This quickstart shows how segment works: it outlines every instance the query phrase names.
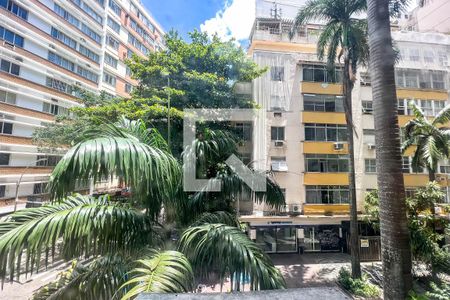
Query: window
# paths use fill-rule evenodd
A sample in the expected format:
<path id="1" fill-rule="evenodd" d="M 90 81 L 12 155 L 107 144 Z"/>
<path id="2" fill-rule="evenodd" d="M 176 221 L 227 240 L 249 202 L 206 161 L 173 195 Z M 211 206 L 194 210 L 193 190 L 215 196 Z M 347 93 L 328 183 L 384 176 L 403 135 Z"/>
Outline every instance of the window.
<path id="1" fill-rule="evenodd" d="M 4 185 L 0 185 L 0 198 L 6 197 L 5 196 L 6 192 L 6 186 Z"/>
<path id="2" fill-rule="evenodd" d="M 440 173 L 449 174 L 450 174 L 450 165 L 441 165 L 440 168 Z"/>
<path id="3" fill-rule="evenodd" d="M 120 17 L 121 13 L 121 9 L 119 5 L 113 0 L 109 0 L 109 6 L 114 12 L 114 13 Z"/>
<path id="4" fill-rule="evenodd" d="M 13 45 L 23 48 L 24 44 L 24 38 L 21 36 L 5 28 L 0 26 L 0 39 L 2 39 Z"/>
<path id="5" fill-rule="evenodd" d="M 132 74 L 130 67 L 126 66 L 126 74 L 127 76 L 131 76 Z"/>
<path id="6" fill-rule="evenodd" d="M 57 100 L 53 100 L 52 99 L 53 103 L 45 102 L 43 104 L 43 112 L 49 113 L 55 115 L 67 115 L 68 113 L 68 109 L 57 104 L 58 103 Z"/>
<path id="7" fill-rule="evenodd" d="M 74 72 L 75 70 L 75 64 L 67 59 L 64 58 L 53 52 L 49 52 L 48 55 L 48 59 L 49 61 L 58 65 L 70 71 Z"/>
<path id="8" fill-rule="evenodd" d="M 303 81 L 322 82 L 328 82 L 333 83 L 342 81 L 342 68 L 336 68 L 333 70 L 329 70 L 323 65 L 303 65 Z"/>
<path id="9" fill-rule="evenodd" d="M 66 45 L 74 49 L 76 49 L 77 43 L 75 40 L 69 37 L 65 34 L 58 30 L 52 27 L 51 30 L 51 35 Z"/>
<path id="10" fill-rule="evenodd" d="M 349 160 L 348 155 L 321 154 L 305 154 L 305 161 L 306 165 L 305 166 L 306 172 L 348 172 Z"/>
<path id="11" fill-rule="evenodd" d="M 98 75 L 80 66 L 78 66 L 77 69 L 77 74 L 78 74 L 84 78 L 85 78 L 90 81 L 97 83 L 98 81 Z"/>
<path id="12" fill-rule="evenodd" d="M 38 166 L 56 166 L 61 159 L 61 156 L 43 155 L 38 155 L 37 158 L 38 162 L 35 164 Z"/>
<path id="13" fill-rule="evenodd" d="M 89 49 L 82 45 L 79 46 L 79 51 L 83 56 L 87 57 L 96 62 L 99 63 L 100 58 L 98 57 L 100 56 Z"/>
<path id="14" fill-rule="evenodd" d="M 73 15 L 69 13 L 64 9 L 62 7 L 55 3 L 54 6 L 54 12 L 63 18 L 71 24 L 78 28 L 80 23 L 78 19 L 73 16 Z"/>
<path id="15" fill-rule="evenodd" d="M 366 72 L 362 72 L 360 76 L 361 85 L 365 86 L 369 86 L 371 85 L 371 81 L 370 74 Z"/>
<path id="16" fill-rule="evenodd" d="M 430 73 L 428 72 L 420 72 L 419 75 L 419 88 L 426 89 L 430 89 L 431 87 L 431 80 Z"/>
<path id="17" fill-rule="evenodd" d="M 14 75 L 19 76 L 20 72 L 20 66 L 3 59 L 1 59 L 0 64 L 0 70 L 11 74 Z"/>
<path id="18" fill-rule="evenodd" d="M 343 96 L 325 95 L 303 94 L 304 106 L 304 111 L 311 111 L 334 112 L 344 112 L 343 101 Z"/>
<path id="19" fill-rule="evenodd" d="M 440 66 L 441 65 L 445 65 L 443 64 L 448 63 L 447 53 L 445 52 L 439 51 L 438 54 L 438 58 Z"/>
<path id="20" fill-rule="evenodd" d="M 347 129 L 346 125 L 330 124 L 325 124 L 305 123 L 305 141 L 327 141 L 338 142 L 347 141 Z"/>
<path id="21" fill-rule="evenodd" d="M 45 193 L 46 189 L 47 183 L 35 183 L 33 189 L 33 194 L 37 195 Z"/>
<path id="22" fill-rule="evenodd" d="M 119 47 L 119 42 L 115 39 L 109 35 L 106 36 L 106 41 L 107 45 L 108 45 L 114 49 L 117 50 Z"/>
<path id="23" fill-rule="evenodd" d="M 415 48 L 411 48 L 410 50 L 409 48 L 409 59 L 410 61 L 414 61 L 416 62 L 420 61 L 420 54 L 419 49 Z"/>
<path id="24" fill-rule="evenodd" d="M 3 134 L 12 134 L 13 128 L 13 124 L 11 123 L 0 121 L 0 133 Z"/>
<path id="25" fill-rule="evenodd" d="M 72 0 L 72 2 L 73 2 L 77 5 L 85 12 L 90 16 L 98 23 L 101 25 L 103 20 L 101 16 L 94 11 L 90 6 L 85 3 L 87 2 L 83 2 L 79 0 Z"/>
<path id="26" fill-rule="evenodd" d="M 412 198 L 414 197 L 416 193 L 416 189 L 414 188 L 405 188 L 405 197 L 408 198 Z"/>
<path id="27" fill-rule="evenodd" d="M 281 172 L 286 172 L 288 171 L 288 167 L 286 162 L 286 158 L 284 157 L 271 157 L 271 167 L 272 171 Z"/>
<path id="28" fill-rule="evenodd" d="M 112 18 L 108 16 L 107 23 L 107 25 L 117 33 L 120 33 L 120 24 L 116 22 L 113 20 L 112 19 Z"/>
<path id="29" fill-rule="evenodd" d="M 374 145 L 375 143 L 375 130 L 373 129 L 363 129 L 363 142 L 366 144 L 370 144 Z"/>
<path id="30" fill-rule="evenodd" d="M 406 115 L 407 113 L 406 107 L 408 107 L 405 104 L 406 99 L 398 99 L 398 114 L 401 115 Z"/>
<path id="31" fill-rule="evenodd" d="M 445 89 L 445 82 L 444 84 L 445 73 L 440 71 L 432 71 L 432 76 L 433 88 L 436 89 Z"/>
<path id="32" fill-rule="evenodd" d="M 314 185 L 312 186 L 306 186 L 306 203 L 315 204 L 338 204 L 349 203 L 350 195 L 348 186 L 342 186 Z"/>
<path id="33" fill-rule="evenodd" d="M 402 157 L 402 172 L 405 173 L 410 173 L 410 166 L 409 157 Z"/>
<path id="34" fill-rule="evenodd" d="M 419 72 L 415 70 L 406 70 L 404 71 L 405 81 L 405 87 L 417 88 L 418 86 L 418 76 Z"/>
<path id="35" fill-rule="evenodd" d="M 125 85 L 125 92 L 129 94 L 132 92 L 133 88 L 133 86 L 131 84 L 127 83 Z"/>
<path id="36" fill-rule="evenodd" d="M 271 140 L 274 141 L 281 140 L 282 142 L 285 138 L 285 128 L 283 127 L 271 127 Z"/>
<path id="37" fill-rule="evenodd" d="M 101 36 L 94 31 L 89 27 L 83 23 L 81 29 L 81 31 L 91 38 L 96 42 L 99 44 L 101 43 Z"/>
<path id="38" fill-rule="evenodd" d="M 374 159 L 365 159 L 365 172 L 368 173 L 376 173 L 376 160 Z"/>
<path id="39" fill-rule="evenodd" d="M 46 86 L 64 93 L 71 94 L 72 92 L 72 87 L 68 84 L 59 80 L 53 78 L 47 77 L 46 80 Z"/>
<path id="40" fill-rule="evenodd" d="M 284 81 L 284 67 L 280 66 L 272 66 L 271 69 L 271 73 L 270 71 L 271 76 L 271 80 L 274 81 Z"/>
<path id="41" fill-rule="evenodd" d="M 25 20 L 27 20 L 28 15 L 28 11 L 20 6 L 18 5 L 14 2 L 10 0 L 4 0 L 0 1 L 0 6 L 3 7 L 14 14 L 21 18 Z"/>
<path id="42" fill-rule="evenodd" d="M 143 54 L 147 55 L 149 52 L 149 50 L 138 40 L 130 33 L 128 35 L 128 42 L 143 53 Z"/>
<path id="43" fill-rule="evenodd" d="M 272 95 L 271 96 L 270 102 L 271 100 L 270 106 L 270 110 L 275 111 L 285 111 L 286 109 L 286 107 L 284 99 L 285 99 L 284 96 Z"/>
<path id="44" fill-rule="evenodd" d="M 0 91 L 0 102 L 4 102 L 10 104 L 16 104 L 16 94 L 9 92 L 1 90 Z"/>
<path id="45" fill-rule="evenodd" d="M 251 141 L 252 139 L 252 124 L 250 123 L 245 123 L 237 122 L 239 123 L 235 123 L 235 127 L 237 136 L 241 139 L 245 141 Z"/>
<path id="46" fill-rule="evenodd" d="M 424 53 L 424 62 L 427 63 L 434 63 L 434 52 L 430 50 L 425 50 Z"/>
<path id="47" fill-rule="evenodd" d="M 110 74 L 106 73 L 104 73 L 103 76 L 103 82 L 107 83 L 107 84 L 112 86 L 115 87 L 116 85 L 116 77 Z"/>
<path id="48" fill-rule="evenodd" d="M 374 113 L 373 112 L 373 102 L 371 101 L 367 101 L 363 100 L 362 103 L 362 109 L 363 113 L 370 114 Z"/>
<path id="49" fill-rule="evenodd" d="M 8 166 L 9 164 L 10 158 L 10 154 L 8 153 L 0 153 L 0 165 L 4 166 Z"/>
<path id="50" fill-rule="evenodd" d="M 107 65 L 112 66 L 112 67 L 117 69 L 118 60 L 114 58 L 110 55 L 109 54 L 105 54 L 104 60 Z"/>

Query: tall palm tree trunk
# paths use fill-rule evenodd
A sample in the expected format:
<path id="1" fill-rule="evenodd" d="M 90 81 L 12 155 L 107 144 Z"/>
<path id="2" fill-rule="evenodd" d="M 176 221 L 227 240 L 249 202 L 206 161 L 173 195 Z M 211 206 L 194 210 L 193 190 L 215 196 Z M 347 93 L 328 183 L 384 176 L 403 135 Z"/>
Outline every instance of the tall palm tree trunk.
<path id="1" fill-rule="evenodd" d="M 431 182 L 436 180 L 436 173 L 433 169 L 429 168 L 428 169 L 429 181 Z"/>
<path id="2" fill-rule="evenodd" d="M 404 183 L 402 171 L 400 144 L 400 133 L 398 123 L 397 99 L 394 72 L 395 55 L 392 46 L 389 16 L 389 0 L 368 0 L 368 15 L 370 58 L 370 70 L 371 74 L 376 138 L 377 175 L 380 203 L 380 223 L 384 285 L 384 299 L 404 299 L 412 286 L 410 237 L 407 222 Z"/>
<path id="3" fill-rule="evenodd" d="M 344 105 L 346 116 L 350 160 L 349 167 L 349 181 L 350 203 L 350 242 L 351 258 L 352 278 L 360 278 L 361 276 L 359 244 L 358 222 L 357 213 L 357 205 L 355 175 L 354 139 L 354 130 L 352 114 L 352 95 L 353 83 L 350 77 L 352 75 L 350 71 L 350 61 L 346 52 L 344 60 L 343 85 Z"/>

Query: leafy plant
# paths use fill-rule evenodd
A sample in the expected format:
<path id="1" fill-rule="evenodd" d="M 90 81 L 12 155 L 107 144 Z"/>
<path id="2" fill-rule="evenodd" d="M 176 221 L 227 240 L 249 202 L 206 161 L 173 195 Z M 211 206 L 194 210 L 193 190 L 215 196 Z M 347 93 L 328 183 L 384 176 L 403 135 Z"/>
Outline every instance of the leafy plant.
<path id="1" fill-rule="evenodd" d="M 352 294 L 356 296 L 367 297 L 377 297 L 381 294 L 379 288 L 375 285 L 370 283 L 365 276 L 357 279 L 353 279 L 350 272 L 345 268 L 341 268 L 338 277 L 338 281 L 342 286 L 344 288 Z"/>

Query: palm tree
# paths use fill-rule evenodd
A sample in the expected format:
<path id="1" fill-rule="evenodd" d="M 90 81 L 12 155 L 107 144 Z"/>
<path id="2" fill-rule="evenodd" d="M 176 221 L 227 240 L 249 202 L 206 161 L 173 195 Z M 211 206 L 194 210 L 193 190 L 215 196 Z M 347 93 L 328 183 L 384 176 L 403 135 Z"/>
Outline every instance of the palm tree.
<path id="1" fill-rule="evenodd" d="M 56 200 L 50 204 L 13 213 L 0 222 L 0 279 L 11 281 L 21 275 L 36 272 L 50 261 L 58 258 L 69 261 L 75 259 L 71 268 L 61 274 L 57 280 L 41 288 L 35 295 L 35 299 L 104 299 L 131 298 L 142 292 L 193 292 L 195 274 L 217 271 L 222 282 L 227 275 L 235 278 L 250 275 L 252 290 L 286 287 L 283 278 L 267 256 L 238 228 L 239 224 L 231 208 L 224 212 L 212 209 L 200 214 L 192 214 L 191 225 L 183 234 L 179 244 L 168 249 L 167 231 L 158 221 L 162 207 L 175 209 L 185 202 L 186 197 L 180 197 L 180 179 L 181 169 L 177 162 L 169 153 L 165 142 L 156 130 L 148 130 L 143 122 L 123 119 L 117 124 L 104 123 L 100 128 L 85 132 L 58 164 L 51 176 L 50 191 Z M 96 182 L 114 175 L 119 177 L 131 188 L 133 201 L 125 203 L 104 196 L 97 198 L 79 195 L 68 195 L 78 182 L 86 183 L 92 178 Z M 206 245 L 210 238 L 214 238 L 214 243 L 200 249 L 199 244 Z M 223 145 L 219 138 L 209 145 Z M 241 284 L 234 284 L 231 289 L 239 289 Z M 221 146 L 215 148 L 218 154 L 221 150 Z"/>
<path id="2" fill-rule="evenodd" d="M 443 108 L 436 116 L 433 120 L 428 120 L 421 109 L 413 102 L 409 103 L 415 117 L 407 123 L 404 128 L 404 132 L 405 140 L 402 146 L 402 151 L 404 152 L 412 146 L 417 145 L 412 161 L 412 166 L 417 169 L 420 168 L 427 168 L 429 175 L 429 181 L 435 181 L 439 160 L 449 158 L 450 156 L 450 131 L 445 127 L 450 120 L 450 106 Z"/>
<path id="3" fill-rule="evenodd" d="M 401 164 L 400 135 L 398 123 L 398 111 L 396 105 L 397 101 L 394 70 L 396 55 L 393 49 L 390 27 L 390 13 L 389 9 L 392 4 L 392 0 L 368 0 L 368 17 L 370 60 L 370 70 L 372 81 L 372 88 L 376 137 L 377 175 L 380 203 L 380 223 L 383 269 L 383 286 L 385 299 L 404 299 L 412 286 L 411 265 L 411 251 L 406 209 L 404 184 Z"/>
<path id="4" fill-rule="evenodd" d="M 354 133 L 354 127 L 352 115 L 352 92 L 354 84 L 357 66 L 367 60 L 368 50 L 366 35 L 367 23 L 363 20 L 355 18 L 355 15 L 366 11 L 366 0 L 348 0 L 344 1 L 326 0 L 310 0 L 305 5 L 297 14 L 291 34 L 292 37 L 296 29 L 312 20 L 320 20 L 326 22 L 317 42 L 317 55 L 319 60 L 323 60 L 326 52 L 327 60 L 327 65 L 330 70 L 334 69 L 336 62 L 340 63 L 343 57 L 343 78 L 342 78 L 344 101 L 349 144 L 349 151 L 350 159 L 349 170 L 350 210 L 350 239 L 352 263 L 352 277 L 357 278 L 361 277 L 361 273 L 359 253 L 359 242 L 357 212 L 357 204 L 355 182 Z"/>

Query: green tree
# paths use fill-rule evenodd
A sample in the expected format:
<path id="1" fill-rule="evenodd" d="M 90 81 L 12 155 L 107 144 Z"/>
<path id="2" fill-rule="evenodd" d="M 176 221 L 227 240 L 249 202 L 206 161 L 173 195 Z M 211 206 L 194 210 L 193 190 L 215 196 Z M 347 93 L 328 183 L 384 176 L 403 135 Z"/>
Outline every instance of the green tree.
<path id="1" fill-rule="evenodd" d="M 402 146 L 402 151 L 404 152 L 410 148 L 416 146 L 412 161 L 412 166 L 417 169 L 422 168 L 427 168 L 429 175 L 429 181 L 435 181 L 439 160 L 449 158 L 450 154 L 450 132 L 445 126 L 450 120 L 450 106 L 447 106 L 440 111 L 433 120 L 429 120 L 424 114 L 422 110 L 413 102 L 409 104 L 414 114 L 414 118 L 407 123 L 404 127 L 404 134 L 405 140 Z"/>
<path id="2" fill-rule="evenodd" d="M 352 262 L 352 275 L 355 279 L 361 277 L 361 273 L 359 253 L 359 242 L 355 180 L 354 135 L 354 126 L 352 112 L 352 95 L 357 67 L 358 65 L 367 61 L 368 54 L 367 35 L 367 24 L 365 20 L 356 18 L 358 14 L 365 12 L 366 8 L 366 0 L 360 0 L 334 1 L 332 0 L 310 0 L 305 5 L 297 14 L 291 34 L 291 38 L 297 28 L 308 23 L 309 21 L 319 19 L 325 22 L 324 27 L 320 34 L 317 44 L 317 55 L 320 60 L 323 60 L 326 54 L 328 68 L 333 71 L 336 64 L 343 62 L 343 73 L 342 82 L 343 86 L 344 106 L 346 117 L 349 147 L 350 162 L 349 167 L 350 213 L 351 217 L 350 234 L 350 243 Z"/>
<path id="3" fill-rule="evenodd" d="M 236 94 L 235 89 L 236 82 L 249 82 L 264 73 L 265 69 L 260 68 L 248 58 L 245 52 L 231 41 L 225 42 L 216 37 L 209 38 L 207 34 L 194 31 L 190 33 L 190 42 L 184 41 L 177 33 L 172 31 L 165 36 L 166 49 L 151 53 L 145 58 L 134 56 L 127 61 L 132 73 L 133 78 L 139 82 L 132 94 L 131 99 L 110 99 L 106 101 L 97 100 L 89 93 L 81 94 L 81 102 L 87 106 L 70 109 L 73 114 L 54 124 L 37 131 L 35 135 L 35 142 L 41 140 L 41 144 L 49 143 L 54 145 L 63 140 L 67 145 L 77 133 L 78 125 L 95 127 L 105 120 L 116 121 L 122 116 L 135 120 L 140 119 L 144 121 L 147 126 L 157 129 L 166 139 L 168 132 L 168 118 L 170 114 L 171 132 L 171 145 L 172 153 L 177 157 L 181 154 L 182 150 L 183 109 L 188 108 L 249 108 L 256 107 L 251 95 Z M 168 100 L 170 93 L 170 111 Z"/>
<path id="4" fill-rule="evenodd" d="M 200 214 L 192 213 L 191 226 L 183 233 L 179 243 L 172 248 L 167 241 L 165 224 L 159 224 L 162 208 L 173 211 L 175 220 L 182 218 L 179 208 L 196 195 L 184 195 L 180 184 L 181 168 L 176 160 L 168 151 L 168 145 L 155 129 L 147 129 L 144 122 L 121 118 L 117 124 L 104 123 L 83 133 L 54 169 L 49 186 L 54 202 L 45 206 L 18 211 L 10 215 L 0 223 L 0 278 L 10 280 L 23 273 L 28 274 L 38 270 L 51 259 L 59 257 L 65 260 L 78 259 L 69 270 L 63 273 L 58 280 L 45 286 L 36 293 L 35 299 L 43 299 L 50 296 L 59 299 L 93 299 L 130 298 L 141 292 L 187 292 L 193 290 L 194 274 L 203 274 L 217 271 L 222 282 L 227 275 L 233 278 L 251 277 L 251 290 L 281 288 L 285 286 L 284 280 L 267 255 L 251 241 L 239 228 L 233 209 L 224 205 L 226 212 L 218 211 L 213 207 Z M 92 179 L 95 183 L 112 176 L 121 178 L 126 185 L 132 188 L 132 200 L 124 203 L 105 196 L 97 199 L 80 195 L 68 196 L 78 183 L 84 183 Z M 219 134 L 211 134 L 206 140 L 215 139 L 215 142 L 205 142 L 204 153 L 225 151 L 230 140 Z M 272 186 L 279 199 L 263 200 L 281 205 L 284 200 L 278 186 Z M 239 289 L 241 284 L 233 284 L 231 289 Z M 236 175 L 229 169 L 227 175 L 232 177 Z M 221 194 L 226 195 L 235 192 L 229 191 Z M 179 228 L 183 229 L 181 220 Z"/>
<path id="5" fill-rule="evenodd" d="M 372 81 L 372 89 L 376 138 L 377 174 L 380 202 L 380 221 L 384 285 L 383 286 L 385 299 L 404 299 L 412 286 L 410 237 L 407 222 L 404 183 L 401 164 L 400 135 L 396 104 L 397 100 L 394 71 L 394 67 L 397 56 L 393 48 L 391 35 L 390 20 L 392 13 L 398 12 L 407 0 L 392 1 L 388 0 L 367 0 L 368 10 L 368 20 L 370 60 L 370 73 Z"/>

